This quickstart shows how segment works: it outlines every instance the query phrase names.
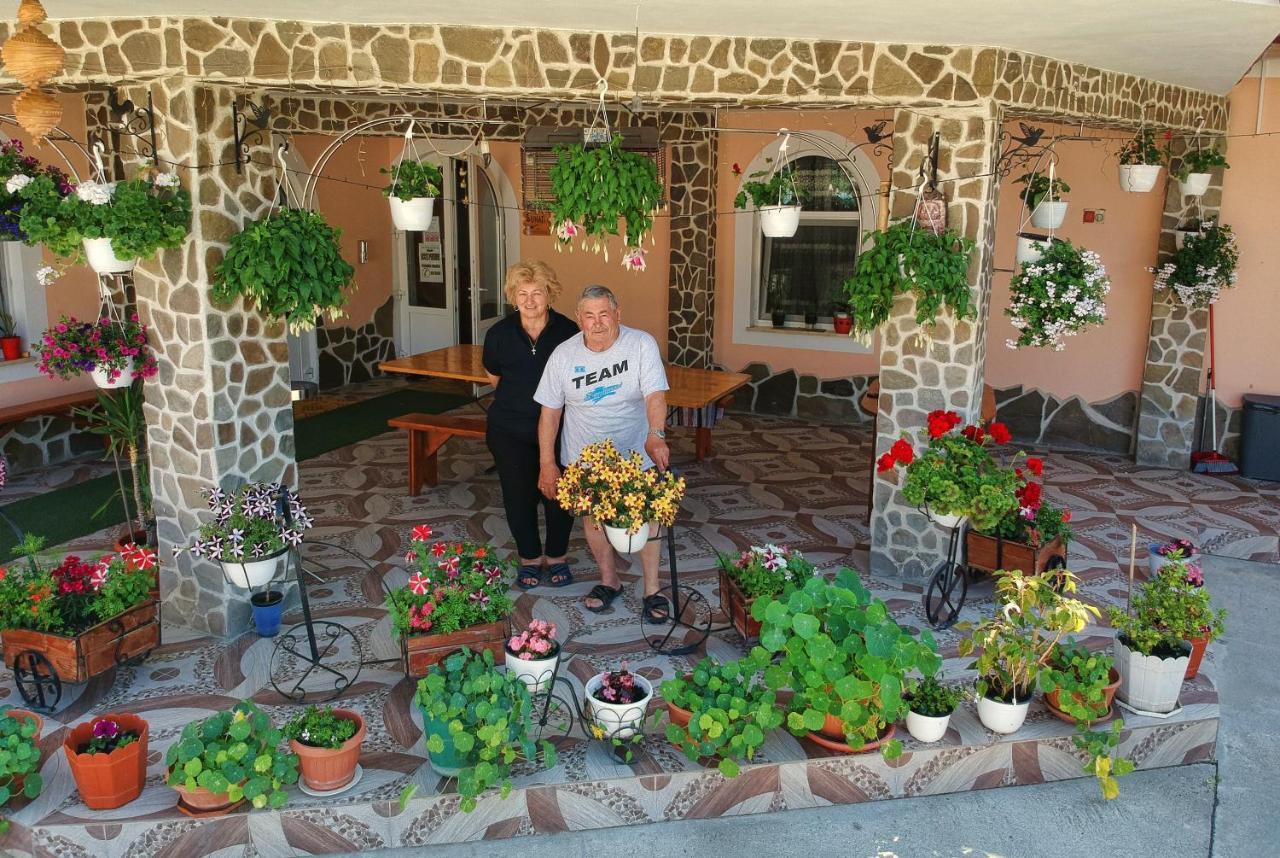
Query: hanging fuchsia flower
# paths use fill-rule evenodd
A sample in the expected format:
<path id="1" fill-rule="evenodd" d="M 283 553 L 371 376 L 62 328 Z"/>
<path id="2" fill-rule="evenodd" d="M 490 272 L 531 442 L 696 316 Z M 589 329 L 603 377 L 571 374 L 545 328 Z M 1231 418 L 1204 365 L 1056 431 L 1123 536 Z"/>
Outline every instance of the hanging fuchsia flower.
<path id="1" fill-rule="evenodd" d="M 626 250 L 623 255 L 622 260 L 622 266 L 625 270 L 632 271 L 644 271 L 646 267 L 645 254 L 648 252 L 638 247 L 634 247 Z"/>
<path id="2" fill-rule="evenodd" d="M 565 219 L 556 226 L 555 233 L 560 242 L 567 243 L 582 233 L 581 228 L 571 220 Z"/>

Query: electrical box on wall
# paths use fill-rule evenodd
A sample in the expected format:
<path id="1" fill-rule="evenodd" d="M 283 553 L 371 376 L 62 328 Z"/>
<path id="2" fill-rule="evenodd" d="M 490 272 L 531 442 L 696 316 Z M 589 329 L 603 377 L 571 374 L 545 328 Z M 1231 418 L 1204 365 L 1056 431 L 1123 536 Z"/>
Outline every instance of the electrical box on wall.
<path id="1" fill-rule="evenodd" d="M 1103 223 L 1105 220 L 1105 209 L 1085 209 L 1083 213 L 1083 222 L 1088 223 Z"/>

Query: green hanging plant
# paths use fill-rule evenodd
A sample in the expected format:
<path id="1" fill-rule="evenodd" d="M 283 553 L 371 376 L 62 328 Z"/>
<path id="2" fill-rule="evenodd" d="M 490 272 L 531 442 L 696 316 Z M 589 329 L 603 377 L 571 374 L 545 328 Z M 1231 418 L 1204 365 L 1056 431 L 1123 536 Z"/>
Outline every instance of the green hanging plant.
<path id="1" fill-rule="evenodd" d="M 306 210 L 283 209 L 251 222 L 232 238 L 226 254 L 214 273 L 212 297 L 219 302 L 229 303 L 238 295 L 254 302 L 262 315 L 285 320 L 292 332 L 314 327 L 317 316 L 327 314 L 330 319 L 340 319 L 355 269 L 342 258 L 339 243 L 340 230 L 330 226 L 320 214 Z"/>
<path id="2" fill-rule="evenodd" d="M 443 184 L 443 174 L 439 167 L 428 161 L 419 161 L 415 159 L 406 159 L 396 167 L 385 167 L 380 169 L 380 173 L 392 176 L 390 183 L 383 190 L 383 195 L 388 198 L 395 197 L 405 201 L 422 198 L 435 198 L 440 195 Z"/>
<path id="3" fill-rule="evenodd" d="M 640 154 L 620 149 L 622 138 L 619 134 L 603 145 L 589 147 L 579 144 L 556 146 L 557 164 L 548 171 L 555 199 L 551 206 L 554 231 L 561 244 L 569 244 L 577 236 L 595 238 L 593 250 L 608 254 L 604 239 L 609 235 L 623 235 L 627 248 L 639 248 L 651 233 L 655 212 L 663 193 L 654 162 Z M 625 220 L 624 232 L 620 232 L 619 220 Z"/>
<path id="4" fill-rule="evenodd" d="M 855 328 L 859 333 L 874 330 L 889 319 L 895 296 L 911 292 L 916 296 L 916 323 L 923 325 L 933 324 L 944 305 L 957 318 L 972 318 L 975 314 L 967 272 L 976 244 L 950 230 L 939 236 L 907 219 L 870 234 L 871 246 L 858 257 L 856 273 L 844 283 Z"/>

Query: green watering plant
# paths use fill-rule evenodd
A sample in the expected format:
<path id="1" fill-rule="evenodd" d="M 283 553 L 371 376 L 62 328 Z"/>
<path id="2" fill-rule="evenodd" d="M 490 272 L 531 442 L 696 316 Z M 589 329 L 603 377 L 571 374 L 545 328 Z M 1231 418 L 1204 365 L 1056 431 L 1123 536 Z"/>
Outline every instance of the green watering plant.
<path id="1" fill-rule="evenodd" d="M 1040 203 L 1051 196 L 1056 201 L 1060 199 L 1062 195 L 1070 191 L 1069 185 L 1060 178 L 1055 177 L 1051 180 L 1048 175 L 1037 171 L 1033 171 L 1022 175 L 1014 182 L 1026 185 L 1019 195 L 1030 211 L 1034 211 Z"/>
<path id="2" fill-rule="evenodd" d="M 178 741 L 169 747 L 165 759 L 168 770 L 167 784 L 191 791 L 201 787 L 215 794 L 226 794 L 231 804 L 246 798 L 255 808 L 279 808 L 287 803 L 286 785 L 296 783 L 298 776 L 298 757 L 280 749 L 283 733 L 271 725 L 271 719 L 253 703 L 247 700 L 236 703 L 231 709 L 188 724 L 183 729 Z"/>
<path id="3" fill-rule="evenodd" d="M 763 547 L 753 546 L 736 557 L 726 554 L 720 554 L 717 561 L 719 568 L 740 587 L 747 599 L 776 596 L 789 586 L 803 586 L 804 582 L 816 574 L 813 565 L 806 560 L 800 552 L 781 546 L 767 545 Z"/>
<path id="4" fill-rule="evenodd" d="M 1039 675 L 1039 687 L 1047 694 L 1057 693 L 1057 708 L 1080 723 L 1088 723 L 1106 714 L 1109 707 L 1104 690 L 1111 682 L 1112 658 L 1104 652 L 1093 652 L 1072 639 L 1067 639 L 1053 650 L 1047 663 Z"/>
<path id="5" fill-rule="evenodd" d="M 757 208 L 763 208 L 769 206 L 786 206 L 799 205 L 804 202 L 804 191 L 794 183 L 794 177 L 790 170 L 781 168 L 775 170 L 767 169 L 752 173 L 735 197 L 734 206 L 738 209 L 746 209 L 748 200 Z M 767 160 L 772 164 L 772 159 Z"/>
<path id="6" fill-rule="evenodd" d="M 556 750 L 548 740 L 537 743 L 529 736 L 531 701 L 526 685 L 515 675 L 495 670 L 492 652 L 485 650 L 480 653 L 464 649 L 453 653 L 432 667 L 418 683 L 415 701 L 423 710 L 428 752 L 433 755 L 445 755 L 449 746 L 463 765 L 457 777 L 462 811 L 471 813 L 476 807 L 476 795 L 495 785 L 500 785 L 502 798 L 509 796 L 511 765 L 521 758 L 532 762 L 540 758 L 548 769 L 556 765 Z"/>
<path id="7" fill-rule="evenodd" d="M 935 674 L 931 674 L 918 681 L 907 685 L 903 695 L 909 710 L 923 716 L 939 718 L 952 714 L 960 704 L 963 694 L 959 688 L 942 685 Z"/>
<path id="8" fill-rule="evenodd" d="M 358 731 L 359 725 L 356 721 L 336 715 L 332 707 L 317 708 L 313 705 L 287 723 L 282 730 L 284 738 L 297 740 L 303 744 L 317 748 L 338 749 Z"/>
<path id="9" fill-rule="evenodd" d="M 703 757 L 719 758 L 718 768 L 726 777 L 733 778 L 739 774 L 739 761 L 750 761 L 763 744 L 767 733 L 782 725 L 783 714 L 776 704 L 776 692 L 764 684 L 761 673 L 771 660 L 764 650 L 756 647 L 751 654 L 742 659 L 721 664 L 709 657 L 703 658 L 688 676 L 664 681 L 659 689 L 665 701 L 692 713 L 686 728 L 668 723 L 666 737 L 693 761 Z"/>
<path id="10" fill-rule="evenodd" d="M 1121 165 L 1162 165 L 1166 163 L 1169 156 L 1168 150 L 1157 145 L 1153 129 L 1143 128 L 1130 140 L 1126 142 L 1118 152 L 1118 160 Z M 1166 140 L 1170 136 L 1166 132 Z"/>
<path id="11" fill-rule="evenodd" d="M 847 744 L 855 750 L 882 737 L 889 726 L 907 714 L 907 705 L 903 698 L 903 683 L 907 674 L 917 670 L 926 675 L 935 673 L 941 663 L 932 634 L 926 629 L 917 638 L 894 622 L 884 602 L 872 597 L 853 569 L 842 569 L 831 583 L 823 578 L 812 578 L 782 598 L 755 601 L 751 615 L 762 622 L 761 645 L 753 650 L 753 658 L 777 656 L 777 662 L 764 668 L 765 684 L 772 689 L 791 688 L 793 694 L 785 724 L 797 736 L 823 729 L 828 715 L 840 719 Z M 881 745 L 881 755 L 890 760 L 901 753 L 901 743 L 895 739 Z"/>
<path id="12" fill-rule="evenodd" d="M 594 239 L 594 251 L 608 254 L 604 241 L 607 235 L 623 235 L 628 248 L 639 248 L 652 230 L 654 213 L 661 199 L 663 191 L 654 162 L 641 154 L 621 149 L 622 138 L 619 134 L 603 145 L 587 147 L 582 144 L 559 145 L 554 148 L 558 160 L 548 173 L 555 199 L 551 206 L 554 228 L 560 244 L 568 244 L 581 233 Z M 619 231 L 619 220 L 625 221 L 624 232 Z"/>
<path id="13" fill-rule="evenodd" d="M 213 298 L 227 304 L 238 296 L 253 301 L 262 315 L 284 320 L 293 332 L 314 327 L 318 315 L 327 314 L 331 320 L 341 318 L 355 269 L 342 258 L 339 243 L 340 230 L 330 226 L 319 213 L 283 208 L 249 223 L 232 238 L 226 254 L 215 270 L 213 281 Z"/>
<path id="14" fill-rule="evenodd" d="M 1217 168 L 1228 169 L 1230 166 L 1221 152 L 1215 145 L 1209 147 L 1190 150 L 1181 156 L 1180 164 L 1175 173 L 1176 178 L 1185 182 L 1192 173 L 1207 173 Z"/>
<path id="15" fill-rule="evenodd" d="M 380 173 L 393 177 L 390 184 L 383 190 L 383 195 L 388 198 L 393 197 L 406 201 L 421 198 L 434 198 L 440 195 L 443 184 L 443 175 L 441 169 L 431 162 L 406 159 L 397 166 L 381 168 Z"/>
<path id="16" fill-rule="evenodd" d="M 43 784 L 39 770 L 40 750 L 38 742 L 39 723 L 29 716 L 16 717 L 6 712 L 0 716 L 0 806 L 6 805 L 11 798 L 21 794 L 29 799 L 39 797 Z M 10 824 L 8 819 L 0 819 L 0 834 L 7 832 Z"/>
<path id="17" fill-rule="evenodd" d="M 1183 642 L 1206 636 L 1211 641 L 1221 635 L 1225 629 L 1226 610 L 1213 610 L 1200 567 L 1182 557 L 1179 551 L 1167 556 L 1165 564 L 1156 576 L 1145 583 L 1132 599 L 1130 614 L 1115 606 L 1109 609 L 1111 623 L 1130 647 L 1144 654 L 1165 658 L 1179 656 L 1183 651 Z"/>
<path id="18" fill-rule="evenodd" d="M 939 236 L 929 230 L 917 228 L 909 219 L 892 224 L 887 230 L 874 232 L 870 236 L 871 245 L 858 256 L 856 272 L 844 283 L 856 331 L 863 332 L 874 330 L 888 320 L 896 296 L 911 293 L 916 299 L 916 323 L 923 325 L 933 324 L 944 306 L 958 319 L 973 317 L 975 311 L 967 273 L 976 244 L 950 230 Z"/>

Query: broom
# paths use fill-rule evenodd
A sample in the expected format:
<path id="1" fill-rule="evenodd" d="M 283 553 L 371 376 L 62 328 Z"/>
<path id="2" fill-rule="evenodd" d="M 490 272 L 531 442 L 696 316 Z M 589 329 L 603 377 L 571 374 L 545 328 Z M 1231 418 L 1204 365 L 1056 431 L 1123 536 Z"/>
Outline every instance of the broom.
<path id="1" fill-rule="evenodd" d="M 1214 321 L 1213 306 L 1209 305 L 1209 340 L 1210 360 L 1208 374 L 1208 388 L 1210 404 L 1208 419 L 1212 426 L 1212 448 L 1207 451 L 1199 451 L 1191 453 L 1192 470 L 1196 473 L 1229 474 L 1239 474 L 1238 469 L 1232 461 L 1218 451 L 1216 412 L 1216 396 L 1214 342 Z M 1200 432 L 1200 443 L 1203 448 L 1204 423 L 1202 422 Z"/>

